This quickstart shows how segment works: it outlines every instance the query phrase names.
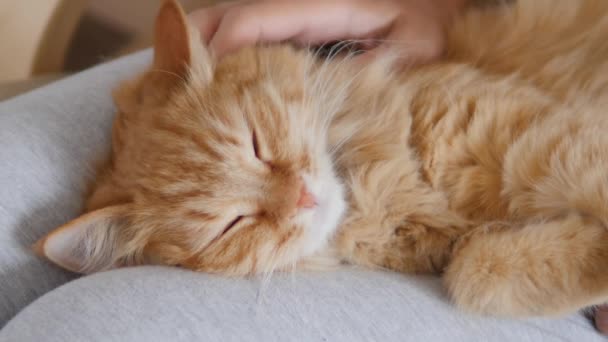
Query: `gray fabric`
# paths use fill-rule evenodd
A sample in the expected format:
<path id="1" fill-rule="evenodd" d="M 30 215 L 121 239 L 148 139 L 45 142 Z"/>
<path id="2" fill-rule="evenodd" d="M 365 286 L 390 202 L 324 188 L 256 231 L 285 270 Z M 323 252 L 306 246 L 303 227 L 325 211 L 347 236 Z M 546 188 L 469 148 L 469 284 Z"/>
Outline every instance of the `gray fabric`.
<path id="1" fill-rule="evenodd" d="M 180 270 L 148 267 L 107 272 L 77 280 L 49 293 L 27 308 L 1 332 L 0 341 L 172 341 L 518 341 L 603 341 L 580 315 L 560 320 L 540 320 L 514 321 L 472 317 L 457 311 L 447 304 L 437 279 L 426 277 L 409 277 L 392 273 L 349 271 L 311 274 L 277 275 L 267 283 L 254 280 L 227 279 Z"/>
<path id="2" fill-rule="evenodd" d="M 150 60 L 147 52 L 110 63 L 12 100 L 0 104 L 0 256 L 0 327 L 13 318 L 0 332 L 0 341 L 191 341 L 195 340 L 320 341 L 362 340 L 415 341 L 543 341 L 559 340 L 586 341 L 602 340 L 580 314 L 557 320 L 502 320 L 469 316 L 455 310 L 447 303 L 437 279 L 357 270 L 313 274 L 275 275 L 264 288 L 259 280 L 225 279 L 173 269 L 145 267 L 107 272 L 71 281 L 73 276 L 35 257 L 28 249 L 31 244 L 50 230 L 74 217 L 79 212 L 85 185 L 94 173 L 94 161 L 107 150 L 113 109 L 109 91 L 116 82 L 141 69 Z"/>
<path id="3" fill-rule="evenodd" d="M 141 69 L 149 57 L 144 53 L 117 62 L 102 66 L 0 104 L 0 323 L 0 327 L 20 309 L 40 295 L 70 279 L 70 275 L 51 266 L 32 255 L 29 246 L 47 232 L 77 215 L 79 211 L 86 185 L 94 171 L 94 161 L 104 154 L 109 146 L 109 133 L 114 110 L 111 101 L 110 90 L 118 80 Z"/>

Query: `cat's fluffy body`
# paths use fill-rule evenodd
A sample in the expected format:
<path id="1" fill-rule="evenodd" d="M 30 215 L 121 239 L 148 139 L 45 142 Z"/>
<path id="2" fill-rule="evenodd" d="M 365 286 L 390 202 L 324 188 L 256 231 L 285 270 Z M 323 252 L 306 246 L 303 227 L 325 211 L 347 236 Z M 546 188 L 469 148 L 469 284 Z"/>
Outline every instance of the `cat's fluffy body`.
<path id="1" fill-rule="evenodd" d="M 551 315 L 569 312 L 608 300 L 608 186 L 608 40 L 608 3 L 604 0 L 538 0 L 482 10 L 470 10 L 451 27 L 444 61 L 396 73 L 389 57 L 364 67 L 346 58 L 319 64 L 311 54 L 285 46 L 245 49 L 215 64 L 192 30 L 182 27 L 183 15 L 170 0 L 163 5 L 157 25 L 155 65 L 141 77 L 120 87 L 115 96 L 119 111 L 114 125 L 112 158 L 101 173 L 86 207 L 90 213 L 52 234 L 41 243 L 44 254 L 64 267 L 88 272 L 124 264 L 152 262 L 229 275 L 262 273 L 291 267 L 319 254 L 351 263 L 400 271 L 442 273 L 451 298 L 459 307 L 476 312 L 510 315 Z M 316 197 L 316 207 L 301 209 L 296 205 L 302 186 Z"/>

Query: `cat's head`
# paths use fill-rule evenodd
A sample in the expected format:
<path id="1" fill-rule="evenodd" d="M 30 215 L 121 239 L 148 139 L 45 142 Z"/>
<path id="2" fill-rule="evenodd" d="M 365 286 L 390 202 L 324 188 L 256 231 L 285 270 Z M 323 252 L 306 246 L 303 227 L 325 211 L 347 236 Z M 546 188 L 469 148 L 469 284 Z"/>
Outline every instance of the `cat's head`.
<path id="1" fill-rule="evenodd" d="M 325 92 L 328 88 L 310 55 L 285 46 L 246 49 L 215 63 L 175 1 L 164 1 L 157 19 L 153 67 L 139 78 L 120 87 L 115 95 L 119 113 L 114 125 L 112 158 L 106 170 L 98 177 L 86 214 L 51 233 L 37 244 L 39 252 L 58 265 L 73 271 L 87 273 L 126 265 L 147 264 L 176 265 L 191 269 L 233 275 L 260 273 L 288 267 L 322 249 L 334 233 L 345 210 L 343 189 L 333 170 L 326 134 L 330 117 L 340 104 L 339 93 Z"/>

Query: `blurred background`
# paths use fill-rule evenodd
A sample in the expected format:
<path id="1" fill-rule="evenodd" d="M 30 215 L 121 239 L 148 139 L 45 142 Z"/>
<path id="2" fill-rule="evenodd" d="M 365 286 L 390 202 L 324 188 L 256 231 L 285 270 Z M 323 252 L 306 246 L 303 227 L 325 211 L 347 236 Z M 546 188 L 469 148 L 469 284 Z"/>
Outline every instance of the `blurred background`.
<path id="1" fill-rule="evenodd" d="M 0 45 L 2 49 L 0 56 L 0 100 L 6 99 L 23 92 L 69 75 L 97 64 L 150 46 L 153 22 L 161 0 L 0 0 Z M 187 11 L 218 1 L 216 0 L 179 0 Z"/>

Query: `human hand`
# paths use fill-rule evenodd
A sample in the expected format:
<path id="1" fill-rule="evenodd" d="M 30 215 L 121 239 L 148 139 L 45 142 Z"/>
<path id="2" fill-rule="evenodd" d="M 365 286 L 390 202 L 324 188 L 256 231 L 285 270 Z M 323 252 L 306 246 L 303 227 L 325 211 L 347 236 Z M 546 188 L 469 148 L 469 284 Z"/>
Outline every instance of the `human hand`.
<path id="1" fill-rule="evenodd" d="M 190 19 L 200 31 L 202 39 L 208 44 L 215 55 L 220 58 L 224 55 L 247 45 L 285 41 L 314 45 L 343 40 L 360 40 L 368 43 L 359 45 L 368 51 L 361 58 L 368 58 L 391 51 L 398 54 L 403 62 L 421 63 L 440 57 L 444 47 L 446 27 L 452 17 L 464 4 L 466 0 L 258 0 L 256 1 L 237 1 L 200 9 L 190 14 Z"/>
<path id="2" fill-rule="evenodd" d="M 608 304 L 604 304 L 606 305 L 599 306 L 595 311 L 594 316 L 595 325 L 598 330 L 604 335 L 608 335 Z"/>

